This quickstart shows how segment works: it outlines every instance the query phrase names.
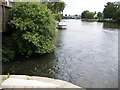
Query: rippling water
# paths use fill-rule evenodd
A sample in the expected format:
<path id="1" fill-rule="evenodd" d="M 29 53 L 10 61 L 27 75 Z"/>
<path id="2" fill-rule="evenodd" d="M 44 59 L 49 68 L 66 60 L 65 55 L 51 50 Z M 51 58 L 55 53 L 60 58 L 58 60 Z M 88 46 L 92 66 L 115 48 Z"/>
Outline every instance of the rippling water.
<path id="1" fill-rule="evenodd" d="M 46 54 L 41 56 L 39 55 L 31 56 L 31 57 L 27 59 L 23 57 L 19 57 L 15 60 L 12 62 L 7 63 L 3 63 L 3 74 L 9 73 L 14 74 L 21 74 L 34 75 L 41 76 L 50 77 L 67 81 L 79 86 L 87 88 L 117 88 L 118 86 L 118 30 L 120 29 L 120 25 L 109 23 L 108 23 L 86 22 L 78 20 L 65 20 L 67 24 L 67 29 L 65 30 L 58 30 L 57 47 L 56 52 L 51 54 Z"/>

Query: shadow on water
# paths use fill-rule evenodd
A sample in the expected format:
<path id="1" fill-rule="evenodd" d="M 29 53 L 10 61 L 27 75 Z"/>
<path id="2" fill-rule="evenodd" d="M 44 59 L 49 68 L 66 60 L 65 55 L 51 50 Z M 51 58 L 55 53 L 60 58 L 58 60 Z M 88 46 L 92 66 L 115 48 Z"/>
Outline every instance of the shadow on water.
<path id="1" fill-rule="evenodd" d="M 107 22 L 103 23 L 103 28 L 106 29 L 120 29 L 120 24 L 114 23 L 105 23 Z"/>
<path id="2" fill-rule="evenodd" d="M 26 75 L 30 75 L 43 76 L 50 77 L 54 78 L 55 77 L 53 73 L 54 65 L 54 61 L 56 57 L 55 58 L 55 53 L 51 53 L 53 54 L 47 54 L 41 55 L 37 54 L 39 55 L 34 55 L 28 58 L 24 57 L 17 57 L 16 60 L 14 60 L 8 63 L 3 63 L 3 67 L 2 68 L 3 74 L 8 74 L 6 73 L 14 74 L 18 74 L 22 75 L 20 74 Z"/>

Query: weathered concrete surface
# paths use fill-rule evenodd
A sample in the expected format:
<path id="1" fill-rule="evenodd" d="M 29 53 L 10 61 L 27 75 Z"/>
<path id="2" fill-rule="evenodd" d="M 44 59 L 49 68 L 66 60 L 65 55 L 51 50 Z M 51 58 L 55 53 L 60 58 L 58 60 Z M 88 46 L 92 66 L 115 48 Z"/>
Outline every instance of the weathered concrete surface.
<path id="1" fill-rule="evenodd" d="M 0 32 L 2 32 L 2 5 L 0 5 Z"/>
<path id="2" fill-rule="evenodd" d="M 10 7 L 2 5 L 0 5 L 0 32 L 4 32 L 9 31 L 8 24 L 8 23 L 10 20 Z"/>
<path id="3" fill-rule="evenodd" d="M 1 85 L 2 88 L 79 88 L 79 90 L 83 90 L 84 89 L 80 87 L 67 82 L 61 80 L 57 80 L 49 78 L 43 77 L 32 76 L 20 75 L 11 75 L 8 79 L 7 76 L 1 76 L 3 81 Z"/>

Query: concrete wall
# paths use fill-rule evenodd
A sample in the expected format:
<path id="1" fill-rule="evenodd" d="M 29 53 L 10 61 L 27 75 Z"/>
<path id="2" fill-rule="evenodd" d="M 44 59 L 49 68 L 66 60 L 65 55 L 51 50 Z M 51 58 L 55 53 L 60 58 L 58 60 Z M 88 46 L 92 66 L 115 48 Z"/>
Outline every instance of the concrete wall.
<path id="1" fill-rule="evenodd" d="M 2 5 L 0 5 L 0 32 L 2 32 L 2 15 L 3 17 L 2 12 Z"/>
<path id="2" fill-rule="evenodd" d="M 8 22 L 10 19 L 10 7 L 4 6 L 5 5 L 0 5 L 0 32 L 4 32 L 9 31 L 8 26 Z"/>

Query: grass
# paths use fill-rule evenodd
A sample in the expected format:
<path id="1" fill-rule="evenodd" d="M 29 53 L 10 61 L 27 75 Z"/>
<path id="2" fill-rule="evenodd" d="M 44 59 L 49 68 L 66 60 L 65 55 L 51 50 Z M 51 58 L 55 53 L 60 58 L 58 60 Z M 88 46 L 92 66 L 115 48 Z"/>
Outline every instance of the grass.
<path id="1" fill-rule="evenodd" d="M 4 82 L 8 77 L 3 75 L 2 78 L 2 82 Z"/>
<path id="2" fill-rule="evenodd" d="M 116 23 L 116 20 L 98 20 L 98 22 L 105 22 Z"/>

